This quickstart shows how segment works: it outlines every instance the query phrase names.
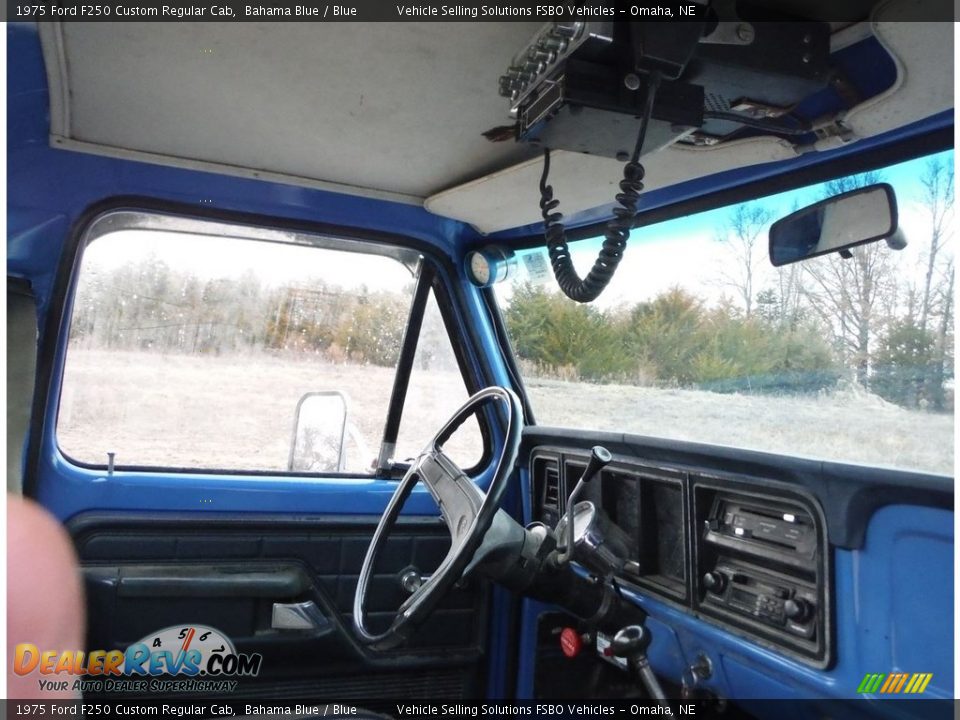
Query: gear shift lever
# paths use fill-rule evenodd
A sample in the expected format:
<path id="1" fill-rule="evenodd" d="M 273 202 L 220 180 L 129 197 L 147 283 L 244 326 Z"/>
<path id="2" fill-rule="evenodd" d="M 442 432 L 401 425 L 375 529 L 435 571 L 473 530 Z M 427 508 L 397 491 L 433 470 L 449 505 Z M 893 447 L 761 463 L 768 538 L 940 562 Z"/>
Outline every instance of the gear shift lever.
<path id="1" fill-rule="evenodd" d="M 651 698 L 665 704 L 666 698 L 658 680 L 651 668 L 646 654 L 651 638 L 649 631 L 642 625 L 630 625 L 621 629 L 614 637 L 610 646 L 610 650 L 614 656 L 625 658 L 630 666 L 638 676 Z"/>
<path id="2" fill-rule="evenodd" d="M 580 479 L 567 500 L 566 525 L 567 530 L 566 535 L 565 545 L 557 558 L 557 564 L 561 565 L 570 561 L 573 553 L 574 539 L 574 525 L 573 518 L 576 498 L 586 484 L 590 482 L 596 474 L 612 460 L 612 454 L 605 448 L 598 445 L 592 448 L 589 461 Z"/>

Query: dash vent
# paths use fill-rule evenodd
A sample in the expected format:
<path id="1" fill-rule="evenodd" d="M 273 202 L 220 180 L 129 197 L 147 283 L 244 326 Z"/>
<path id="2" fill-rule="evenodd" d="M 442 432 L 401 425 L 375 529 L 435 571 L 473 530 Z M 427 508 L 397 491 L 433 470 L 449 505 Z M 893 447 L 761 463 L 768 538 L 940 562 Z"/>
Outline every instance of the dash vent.
<path id="1" fill-rule="evenodd" d="M 559 469 L 555 463 L 548 463 L 545 470 L 544 493 L 544 497 L 543 504 L 544 508 L 551 508 L 559 512 L 560 508 L 559 475 Z"/>
<path id="2" fill-rule="evenodd" d="M 533 513 L 535 518 L 552 528 L 556 526 L 562 511 L 562 491 L 561 487 L 559 458 L 551 455 L 535 457 L 533 463 Z"/>

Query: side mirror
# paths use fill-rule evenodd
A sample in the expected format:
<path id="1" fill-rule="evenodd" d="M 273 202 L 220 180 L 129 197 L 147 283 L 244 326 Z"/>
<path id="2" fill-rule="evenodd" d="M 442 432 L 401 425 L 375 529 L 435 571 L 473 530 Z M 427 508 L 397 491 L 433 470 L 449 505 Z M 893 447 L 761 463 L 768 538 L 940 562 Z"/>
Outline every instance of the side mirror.
<path id="1" fill-rule="evenodd" d="M 345 442 L 348 408 L 347 397 L 340 390 L 304 393 L 297 405 L 288 464 L 288 471 L 315 472 L 344 472 L 346 464 Z"/>
<path id="2" fill-rule="evenodd" d="M 834 252 L 840 252 L 842 256 L 849 257 L 849 248 L 886 238 L 891 249 L 902 249 L 907 242 L 898 228 L 898 212 L 895 192 L 889 184 L 880 183 L 831 197 L 797 211 L 775 222 L 769 230 L 769 252 L 772 265 L 780 266 Z"/>

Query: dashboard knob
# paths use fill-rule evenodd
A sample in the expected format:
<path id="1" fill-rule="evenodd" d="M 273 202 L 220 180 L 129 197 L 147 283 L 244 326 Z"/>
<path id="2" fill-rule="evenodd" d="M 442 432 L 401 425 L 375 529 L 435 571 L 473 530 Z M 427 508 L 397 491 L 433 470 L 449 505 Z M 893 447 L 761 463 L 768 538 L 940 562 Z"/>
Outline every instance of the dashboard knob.
<path id="1" fill-rule="evenodd" d="M 787 618 L 796 622 L 802 622 L 809 618 L 811 614 L 811 607 L 809 603 L 801 598 L 792 598 L 785 601 L 784 606 L 784 613 Z"/>
<path id="2" fill-rule="evenodd" d="M 726 586 L 726 577 L 722 572 L 716 571 L 711 571 L 704 574 L 703 579 L 703 586 L 709 591 L 716 594 L 721 594 Z"/>
<path id="3" fill-rule="evenodd" d="M 583 641 L 580 634 L 574 628 L 566 627 L 561 631 L 560 638 L 560 645 L 564 656 L 571 659 L 579 655 L 583 648 Z"/>
<path id="4" fill-rule="evenodd" d="M 645 651 L 651 640 L 650 632 L 642 625 L 631 625 L 625 627 L 616 633 L 609 647 L 612 655 L 618 657 L 623 657 L 629 660 L 644 656 Z"/>
<path id="5" fill-rule="evenodd" d="M 581 478 L 581 482 L 585 483 L 590 482 L 599 471 L 612 461 L 612 454 L 603 446 L 597 445 L 592 448 L 590 457 L 587 465 Z"/>

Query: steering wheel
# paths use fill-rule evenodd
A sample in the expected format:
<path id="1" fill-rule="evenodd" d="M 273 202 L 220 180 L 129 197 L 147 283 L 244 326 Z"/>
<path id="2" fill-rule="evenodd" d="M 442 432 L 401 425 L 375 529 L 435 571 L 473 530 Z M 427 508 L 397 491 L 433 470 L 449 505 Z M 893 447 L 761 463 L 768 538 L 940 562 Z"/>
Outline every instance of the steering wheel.
<path id="1" fill-rule="evenodd" d="M 365 556 L 354 597 L 353 610 L 353 626 L 361 642 L 377 650 L 386 650 L 401 644 L 424 621 L 463 574 L 483 540 L 498 510 L 517 456 L 523 425 L 523 416 L 519 399 L 513 391 L 502 387 L 492 386 L 475 393 L 428 443 L 402 479 L 379 522 Z M 404 503 L 419 480 L 423 481 L 439 507 L 450 534 L 451 547 L 436 571 L 402 603 L 388 629 L 380 634 L 370 632 L 365 625 L 365 607 L 376 560 L 396 522 Z M 495 474 L 485 495 L 443 451 L 442 445 L 464 421 L 488 403 L 499 403 L 504 411 L 506 433 L 496 463 Z"/>

